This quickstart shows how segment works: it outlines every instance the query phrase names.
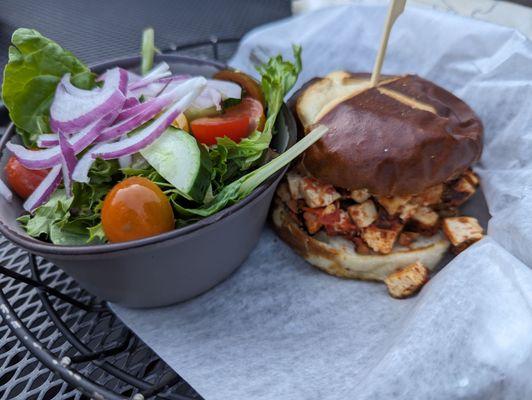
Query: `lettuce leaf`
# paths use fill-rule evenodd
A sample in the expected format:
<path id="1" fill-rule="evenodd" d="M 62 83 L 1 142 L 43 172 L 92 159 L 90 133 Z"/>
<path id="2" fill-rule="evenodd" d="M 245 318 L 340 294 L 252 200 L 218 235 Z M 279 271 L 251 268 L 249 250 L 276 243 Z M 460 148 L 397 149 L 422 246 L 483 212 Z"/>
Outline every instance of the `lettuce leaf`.
<path id="1" fill-rule="evenodd" d="M 237 143 L 227 137 L 217 138 L 217 145 L 210 150 L 210 154 L 213 165 L 213 187 L 222 189 L 226 183 L 237 178 L 261 160 L 264 153 L 269 147 L 274 133 L 274 126 L 285 96 L 295 84 L 302 68 L 301 53 L 301 46 L 293 46 L 294 63 L 283 59 L 281 55 L 270 58 L 267 63 L 260 65 L 257 69 L 261 75 L 261 85 L 267 105 L 267 117 L 265 126 L 262 132 L 257 131 L 253 132 L 246 138 Z"/>
<path id="2" fill-rule="evenodd" d="M 13 45 L 9 49 L 9 61 L 4 70 L 2 90 L 2 98 L 9 111 L 10 118 L 14 122 L 26 145 L 34 145 L 37 135 L 50 132 L 49 123 L 49 109 L 52 102 L 57 84 L 66 73 L 71 73 L 73 84 L 82 89 L 89 89 L 95 86 L 94 76 L 87 67 L 71 53 L 65 50 L 56 43 L 32 29 L 20 28 L 13 33 L 11 41 Z"/>
<path id="3" fill-rule="evenodd" d="M 64 189 L 59 189 L 52 195 L 48 201 L 36 209 L 33 213 L 21 216 L 18 220 L 30 236 L 50 240 L 53 244 L 64 245 L 83 245 L 89 243 L 104 243 L 106 239 L 101 224 L 101 208 L 105 195 L 109 192 L 121 173 L 116 160 L 106 161 L 98 159 L 93 165 L 89 173 L 90 184 L 74 183 L 73 188 L 73 196 L 68 197 Z"/>

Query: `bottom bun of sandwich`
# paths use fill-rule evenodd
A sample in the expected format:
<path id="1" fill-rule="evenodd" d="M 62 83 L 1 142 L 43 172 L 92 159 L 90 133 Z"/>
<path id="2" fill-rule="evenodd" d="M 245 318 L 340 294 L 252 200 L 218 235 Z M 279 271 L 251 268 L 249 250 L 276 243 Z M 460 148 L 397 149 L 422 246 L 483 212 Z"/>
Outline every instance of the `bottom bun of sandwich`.
<path id="1" fill-rule="evenodd" d="M 383 281 L 392 273 L 400 268 L 419 262 L 431 271 L 435 268 L 446 252 L 450 244 L 443 234 L 439 232 L 432 236 L 418 240 L 415 247 L 405 247 L 397 245 L 390 254 L 360 254 L 355 251 L 353 243 L 340 236 L 331 236 L 323 232 L 311 236 L 301 227 L 296 219 L 291 214 L 289 208 L 277 197 L 272 210 L 272 221 L 277 234 L 301 256 L 311 264 L 332 275 L 344 278 Z"/>

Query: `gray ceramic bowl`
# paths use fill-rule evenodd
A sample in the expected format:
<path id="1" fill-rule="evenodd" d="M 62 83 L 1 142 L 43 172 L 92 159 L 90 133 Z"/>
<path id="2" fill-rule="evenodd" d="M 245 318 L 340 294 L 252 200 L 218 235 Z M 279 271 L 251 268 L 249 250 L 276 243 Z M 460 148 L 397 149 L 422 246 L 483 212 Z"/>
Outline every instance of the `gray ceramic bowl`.
<path id="1" fill-rule="evenodd" d="M 244 261 L 258 241 L 276 185 L 287 168 L 285 168 L 270 178 L 242 201 L 194 224 L 166 233 L 144 239 L 121 243 L 89 246 L 58 246 L 29 237 L 15 220 L 22 212 L 22 201 L 16 197 L 11 204 L 0 197 L 0 232 L 17 245 L 54 263 L 79 282 L 81 286 L 102 299 L 133 307 L 151 307 L 167 305 L 189 299 L 208 290 L 225 279 Z M 157 57 L 157 61 L 166 61 L 175 73 L 187 73 L 209 77 L 226 65 L 214 62 L 179 56 L 166 55 Z M 296 141 L 296 128 L 292 115 L 284 105 L 277 123 L 278 132 L 271 146 L 279 152 L 283 152 Z M 117 65 L 132 70 L 138 68 L 140 57 L 131 57 L 92 66 L 94 71 L 101 71 Z M 2 171 L 9 155 L 4 146 L 16 133 L 11 125 L 0 141 L 0 166 Z"/>

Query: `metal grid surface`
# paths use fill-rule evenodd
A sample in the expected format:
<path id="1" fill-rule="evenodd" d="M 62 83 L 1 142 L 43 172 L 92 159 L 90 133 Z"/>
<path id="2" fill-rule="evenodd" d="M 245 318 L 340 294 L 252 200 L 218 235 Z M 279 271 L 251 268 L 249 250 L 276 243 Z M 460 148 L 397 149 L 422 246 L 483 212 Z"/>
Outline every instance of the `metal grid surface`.
<path id="1" fill-rule="evenodd" d="M 0 284 L 3 292 L 14 312 L 35 338 L 39 346 L 48 349 L 57 359 L 68 363 L 79 375 L 87 378 L 126 398 L 130 398 L 139 392 L 138 388 L 117 378 L 108 365 L 121 371 L 127 371 L 128 377 L 144 382 L 146 387 L 155 387 L 162 382 L 175 383 L 169 390 L 162 390 L 157 398 L 166 399 L 201 398 L 162 361 L 124 326 L 105 306 L 98 303 L 92 296 L 85 292 L 71 279 L 50 263 L 38 258 L 33 272 L 28 266 L 28 254 L 2 238 L 0 242 L 0 256 L 3 265 L 11 271 L 36 279 L 35 270 L 43 283 L 84 304 L 94 307 L 94 309 L 85 310 L 10 277 L 0 274 Z M 5 324 L 0 326 L 0 399 L 85 399 L 89 398 L 53 374 L 31 355 L 36 349 L 27 350 L 11 333 Z M 85 361 L 83 356 L 69 340 L 64 331 L 69 331 L 92 352 L 106 352 L 94 361 Z M 5 306 L 0 306 L 0 311 L 6 319 Z M 46 310 L 46 305 L 50 306 L 53 311 Z"/>
<path id="2" fill-rule="evenodd" d="M 87 63 L 94 63 L 137 53 L 142 29 L 148 26 L 154 26 L 156 33 L 156 44 L 162 48 L 181 45 L 207 39 L 212 35 L 222 38 L 240 38 L 253 27 L 290 15 L 290 0 L 0 0 L 0 66 L 7 62 L 7 48 L 11 34 L 18 27 L 35 28 L 43 34 L 55 40 Z"/>
<path id="3" fill-rule="evenodd" d="M 73 280 L 53 265 L 39 258 L 32 257 L 0 236 L 0 269 L 0 306 L 0 400 L 12 400 L 87 399 L 96 397 L 91 385 L 107 390 L 104 398 L 129 399 L 202 399 L 187 384 L 95 298 L 81 289 Z M 218 1 L 158 0 L 154 1 L 100 0 L 92 1 L 44 0 L 39 2 L 27 0 L 0 0 L 0 66 L 6 62 L 5 56 L 10 33 L 16 26 L 31 26 L 52 37 L 89 63 L 137 53 L 140 31 L 148 22 L 156 28 L 157 44 L 163 51 L 226 61 L 236 49 L 236 41 L 221 41 L 216 45 L 215 33 L 225 38 L 239 37 L 255 25 L 289 15 L 289 1 Z M 192 6 L 195 10 L 188 29 L 179 37 L 174 36 Z M 7 113 L 0 106 L 0 134 L 7 123 Z M 107 11 L 103 19 L 91 20 L 89 15 L 99 9 Z M 109 15 L 120 15 L 121 11 L 126 14 L 120 21 L 113 24 Z M 207 18 L 204 24 L 197 20 L 197 15 Z M 17 331 L 22 343 L 10 330 Z M 40 361 L 49 362 L 48 368 Z M 52 16 L 52 8 L 58 12 Z M 68 25 L 69 17 L 74 24 Z"/>
<path id="4" fill-rule="evenodd" d="M 105 305 L 83 290 L 69 277 L 52 264 L 27 253 L 0 236 L 0 315 L 4 323 L 0 325 L 0 400 L 25 399 L 31 400 L 72 399 L 83 399 L 96 398 L 95 393 L 102 393 L 101 388 L 107 389 L 102 398 L 143 400 L 149 398 L 182 400 L 202 398 L 142 342 L 123 325 Z M 212 38 L 181 46 L 171 46 L 165 51 L 226 61 L 236 49 L 237 40 L 220 40 Z M 45 366 L 40 361 L 47 359 L 44 351 L 49 352 L 54 359 L 51 365 Z M 80 378 L 69 384 L 63 378 L 69 379 L 72 375 Z M 0 124 L 8 122 L 4 111 L 1 115 Z M 17 326 L 28 329 L 28 333 L 18 331 Z"/>

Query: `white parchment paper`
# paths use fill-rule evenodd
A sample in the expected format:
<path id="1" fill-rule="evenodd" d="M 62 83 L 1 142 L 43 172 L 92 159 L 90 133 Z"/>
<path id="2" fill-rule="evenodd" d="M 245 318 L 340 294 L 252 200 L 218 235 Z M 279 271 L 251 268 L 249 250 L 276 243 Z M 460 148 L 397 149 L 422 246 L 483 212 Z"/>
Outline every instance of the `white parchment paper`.
<path id="1" fill-rule="evenodd" d="M 532 45 L 521 34 L 510 29 L 435 11 L 407 8 L 393 30 L 383 73 L 417 73 L 453 91 L 473 107 L 485 123 L 485 148 L 478 170 L 492 218 L 489 222 L 489 236 L 455 258 L 427 284 L 417 297 L 400 301 L 389 298 L 384 285 L 333 278 L 308 266 L 266 227 L 260 243 L 244 265 L 229 279 L 211 291 L 189 302 L 161 309 L 133 310 L 113 306 L 119 317 L 206 399 L 289 399 L 293 400 L 364 399 L 532 399 L 532 272 L 527 266 L 532 266 Z M 286 20 L 255 30 L 244 39 L 231 65 L 253 73 L 252 59 L 279 53 L 290 56 L 290 43 L 303 44 L 304 71 L 299 83 L 337 69 L 371 71 L 386 9 L 382 7 L 358 5 L 328 9 Z"/>

